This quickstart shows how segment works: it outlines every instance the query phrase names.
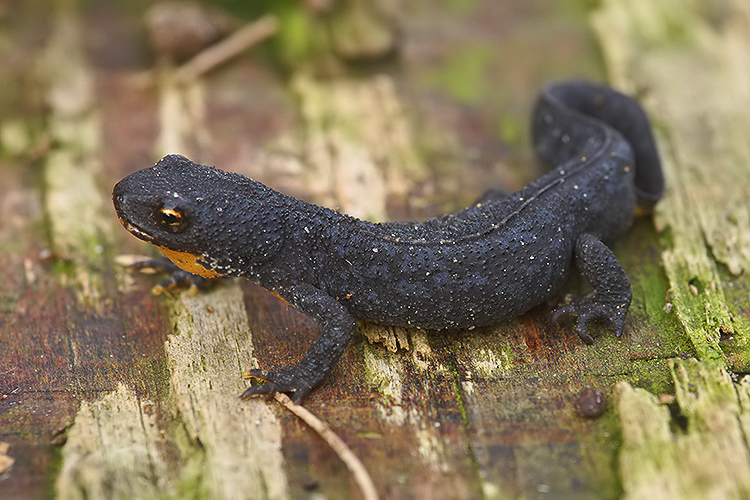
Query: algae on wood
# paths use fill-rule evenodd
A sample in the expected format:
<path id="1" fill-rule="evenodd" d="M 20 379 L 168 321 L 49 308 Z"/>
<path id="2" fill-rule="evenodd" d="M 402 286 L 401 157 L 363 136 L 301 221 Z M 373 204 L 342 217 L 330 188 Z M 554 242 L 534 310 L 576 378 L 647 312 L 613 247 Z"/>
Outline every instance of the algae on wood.
<path id="1" fill-rule="evenodd" d="M 75 282 L 81 296 L 96 304 L 102 293 L 101 272 L 104 266 L 104 251 L 115 225 L 111 219 L 103 217 L 105 200 L 97 183 L 101 170 L 99 126 L 94 100 L 94 73 L 86 58 L 81 26 L 75 14 L 61 11 L 56 17 L 52 35 L 38 64 L 38 72 L 45 87 L 45 100 L 48 107 L 47 131 L 51 145 L 44 162 L 45 206 L 50 232 L 51 244 L 61 257 L 74 263 Z"/>
<path id="2" fill-rule="evenodd" d="M 685 419 L 684 428 L 675 425 L 668 407 L 647 391 L 633 388 L 626 382 L 617 384 L 617 409 L 622 427 L 623 442 L 620 458 L 625 498 L 632 500 L 639 499 L 746 498 L 750 493 L 750 454 L 746 437 L 750 418 L 750 378 L 745 378 L 739 383 L 733 383 L 730 375 L 722 368 L 707 369 L 695 360 L 673 360 L 670 365 L 676 386 L 676 404 Z"/>
<path id="3" fill-rule="evenodd" d="M 266 159 L 269 171 L 286 171 L 304 179 L 306 196 L 319 204 L 339 209 L 345 213 L 370 220 L 389 220 L 388 204 L 409 202 L 409 188 L 427 180 L 429 172 L 417 149 L 417 140 L 391 78 L 382 74 L 366 78 L 342 78 L 331 80 L 320 80 L 301 72 L 291 78 L 290 87 L 298 101 L 300 122 L 300 129 Z"/>
<path id="4" fill-rule="evenodd" d="M 155 402 L 139 398 L 132 390 L 121 384 L 116 391 L 94 402 L 82 402 L 62 452 L 62 467 L 56 479 L 57 498 L 64 500 L 74 500 L 92 498 L 141 498 L 176 493 L 175 477 L 167 456 L 167 438 L 160 433 L 153 410 Z"/>
<path id="5" fill-rule="evenodd" d="M 692 341 L 699 360 L 670 361 L 676 392 L 676 404 L 687 423 L 682 430 L 651 394 L 623 383 L 618 385 L 618 413 L 623 429 L 621 472 L 626 498 L 746 498 L 750 492 L 750 450 L 746 438 L 748 378 L 734 383 L 726 368 L 745 373 L 750 365 L 750 325 L 747 315 L 747 272 L 750 266 L 750 119 L 750 5 L 743 1 L 689 1 L 605 0 L 592 18 L 601 40 L 612 81 L 624 90 L 640 95 L 657 128 L 660 151 L 664 162 L 667 192 L 657 207 L 656 221 L 665 238 L 662 259 L 670 282 L 669 305 Z"/>
<path id="6" fill-rule="evenodd" d="M 168 338 L 166 351 L 176 409 L 175 422 L 183 425 L 190 439 L 190 449 L 186 454 L 199 456 L 194 480 L 209 498 L 259 498 L 280 499 L 289 496 L 281 449 L 281 428 L 269 402 L 261 399 L 245 402 L 240 401 L 238 397 L 248 384 L 241 374 L 252 366 L 252 340 L 239 283 L 217 287 L 210 293 L 190 297 L 182 295 L 174 310 L 175 333 Z"/>
<path id="7" fill-rule="evenodd" d="M 250 334 L 239 288 L 236 283 L 196 297 L 182 296 L 175 308 L 175 332 L 168 340 L 166 348 L 171 388 L 168 399 L 155 402 L 139 397 L 123 384 L 114 392 L 96 401 L 83 403 L 63 447 L 61 471 L 56 484 L 57 496 L 62 499 L 102 498 L 150 498 L 160 496 L 200 495 L 211 498 L 287 498 L 288 488 L 282 465 L 280 426 L 265 401 L 259 400 L 239 404 L 238 394 L 247 386 L 241 374 L 252 359 Z M 157 422 L 157 415 L 164 412 L 171 414 L 171 422 Z"/>
<path id="8" fill-rule="evenodd" d="M 747 94 L 745 6 L 725 1 L 717 11 L 699 2 L 665 2 L 666 21 L 650 12 L 660 4 L 635 1 L 623 3 L 604 2 L 602 37 L 612 73 L 620 86 L 643 96 L 657 124 L 666 160 L 669 190 L 656 218 L 664 229 L 666 278 L 656 262 L 650 221 L 641 222 L 614 247 L 633 277 L 634 299 L 625 337 L 616 340 L 605 327 L 594 346 L 581 346 L 571 329 L 553 324 L 544 306 L 514 321 L 478 331 L 443 334 L 363 325 L 326 382 L 306 402 L 361 455 L 381 492 L 414 497 L 617 497 L 621 492 L 617 469 L 618 415 L 623 428 L 622 487 L 634 498 L 650 484 L 676 488 L 706 478 L 705 491 L 745 491 L 745 482 L 730 479 L 746 473 L 745 445 L 736 435 L 748 426 L 746 380 L 734 385 L 720 367 L 676 361 L 671 373 L 664 358 L 697 352 L 704 361 L 744 366 L 746 278 L 732 275 L 747 269 L 747 213 L 740 194 L 747 185 L 743 106 L 723 103 L 726 115 L 707 110 L 720 92 Z M 55 310 L 73 309 L 47 338 L 38 335 L 33 309 L 22 326 L 44 344 L 68 346 L 40 352 L 73 360 L 74 377 L 46 388 L 57 366 L 40 369 L 41 383 L 25 386 L 56 402 L 76 387 L 72 408 L 84 399 L 63 449 L 57 486 L 59 496 L 224 496 L 273 497 L 319 495 L 344 498 L 353 494 L 348 473 L 318 437 L 274 406 L 261 401 L 242 402 L 236 397 L 246 385 L 240 373 L 258 363 L 271 369 L 295 360 L 317 333 L 314 326 L 250 284 L 225 283 L 204 295 L 174 299 L 168 322 L 159 311 L 164 301 L 137 297 L 130 285 L 102 302 L 107 314 L 80 310 L 59 299 L 49 304 Z M 217 86 L 255 100 L 260 65 L 239 63 L 181 88 L 165 78 L 149 98 L 159 110 L 161 124 L 139 122 L 155 131 L 143 149 L 159 153 L 131 157 L 112 176 L 149 163 L 163 152 L 178 152 L 225 169 L 242 171 L 272 185 L 293 186 L 296 194 L 366 217 L 393 218 L 390 205 L 418 207 L 436 192 L 454 200 L 458 175 L 476 175 L 482 166 L 452 164 L 439 173 L 419 146 L 439 143 L 415 124 L 392 76 L 366 74 L 320 79 L 294 70 L 286 88 L 296 112 L 272 147 L 260 151 L 254 135 L 269 128 L 279 111 L 231 122 L 232 128 L 216 128 L 228 106 L 217 106 Z M 617 409 L 596 420 L 583 420 L 573 411 L 576 394 L 587 385 L 607 391 L 622 378 L 658 393 L 669 390 L 670 373 L 677 381 L 677 401 L 688 421 L 687 431 L 677 428 L 667 412 L 641 390 L 622 389 Z M 89 262 L 88 244 L 109 241 L 90 219 L 102 218 L 109 190 L 102 185 L 91 203 L 54 210 L 51 218 L 83 209 L 78 220 L 52 220 L 53 238 L 77 262 Z M 700 444 L 712 458 L 720 441 L 728 451 L 722 475 L 690 475 L 698 460 L 675 476 L 659 464 L 661 450 L 678 462 L 700 454 Z M 82 164 L 50 183 L 52 197 L 85 174 L 85 185 L 97 186 L 96 140 Z M 96 104 L 86 101 L 75 136 L 97 136 Z M 132 360 L 101 348 L 103 333 L 117 332 L 111 343 L 135 347 Z M 220 130 L 238 135 L 239 154 L 222 152 Z M 80 358 L 99 348 L 103 353 L 82 380 Z M 61 223 L 79 224 L 90 232 L 79 238 L 61 229 Z M 672 317 L 662 311 L 667 278 L 672 288 Z M 697 69 L 675 82 L 666 77 L 687 73 L 671 64 Z M 713 185 L 732 193 L 717 204 Z M 14 441 L 10 454 L 28 464 Z M 118 245 L 136 247 L 122 231 Z M 676 450 L 660 443 L 674 441 L 690 448 Z M 144 336 L 152 340 L 150 352 L 137 343 Z M 364 337 L 385 338 L 386 347 L 368 342 Z M 681 327 L 690 334 L 696 349 L 687 345 Z M 456 193 L 464 200 L 482 193 Z M 134 90 L 120 81 L 121 93 Z M 686 49 L 700 49 L 695 60 Z"/>
<path id="9" fill-rule="evenodd" d="M 667 189 L 664 199 L 657 205 L 656 222 L 666 237 L 667 248 L 661 254 L 671 284 L 670 297 L 676 313 L 693 342 L 700 358 L 710 364 L 728 362 L 734 369 L 745 370 L 750 364 L 750 325 L 742 309 L 748 298 L 733 292 L 733 279 L 721 270 L 723 265 L 735 276 L 750 270 L 750 207 L 750 148 L 747 133 L 750 128 L 750 67 L 750 33 L 745 27 L 750 20 L 750 6 L 743 1 L 725 0 L 718 3 L 697 1 L 685 2 L 672 0 L 661 2 L 607 0 L 594 16 L 594 25 L 599 33 L 613 84 L 641 97 L 656 126 L 664 165 Z M 721 17 L 717 20 L 710 18 L 712 11 Z"/>
<path id="10" fill-rule="evenodd" d="M 109 498 L 141 498 L 163 495 L 198 494 L 213 498 L 286 498 L 288 494 L 281 453 L 280 426 L 264 400 L 241 403 L 238 396 L 247 384 L 242 375 L 252 361 L 252 340 L 239 286 L 234 282 L 194 297 L 182 295 L 173 310 L 174 332 L 165 343 L 166 360 L 170 375 L 169 399 L 159 402 L 164 412 L 169 408 L 173 412 L 166 429 L 159 430 L 154 422 L 143 418 L 143 407 L 154 403 L 139 401 L 123 387 L 99 401 L 83 404 L 63 450 L 62 473 L 57 483 L 57 494 L 62 498 L 104 497 Z M 178 87 L 167 76 L 161 88 L 161 136 L 156 147 L 184 151 L 194 138 L 203 138 L 194 154 L 205 154 L 210 144 L 204 121 L 204 93 L 199 82 Z M 122 466 L 120 460 L 135 462 L 135 468 Z M 130 411 L 109 411 L 110 406 L 118 409 L 135 407 Z M 142 419 L 145 425 L 132 425 Z"/>

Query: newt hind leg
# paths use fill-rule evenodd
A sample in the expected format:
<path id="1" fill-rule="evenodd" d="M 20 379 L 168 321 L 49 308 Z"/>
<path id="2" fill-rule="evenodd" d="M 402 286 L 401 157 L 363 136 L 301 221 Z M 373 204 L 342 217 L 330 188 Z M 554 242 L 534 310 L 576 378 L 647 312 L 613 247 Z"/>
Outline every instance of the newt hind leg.
<path id="1" fill-rule="evenodd" d="M 558 307 L 553 314 L 553 319 L 558 320 L 564 316 L 571 315 L 577 315 L 576 332 L 583 342 L 587 344 L 593 344 L 593 339 L 588 333 L 588 322 L 597 319 L 607 319 L 612 323 L 616 337 L 620 337 L 624 329 L 624 321 L 632 299 L 632 293 L 629 280 L 622 266 L 610 249 L 597 238 L 590 234 L 584 234 L 576 241 L 575 256 L 575 265 L 593 287 L 593 292 L 586 296 L 574 298 L 570 303 Z"/>

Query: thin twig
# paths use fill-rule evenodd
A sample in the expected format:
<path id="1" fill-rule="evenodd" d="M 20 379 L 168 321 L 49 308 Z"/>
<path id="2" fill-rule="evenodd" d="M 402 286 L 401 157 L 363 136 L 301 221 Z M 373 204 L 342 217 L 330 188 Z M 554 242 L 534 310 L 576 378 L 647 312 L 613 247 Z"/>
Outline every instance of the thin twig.
<path id="1" fill-rule="evenodd" d="M 284 406 L 317 432 L 327 443 L 345 464 L 352 473 L 355 481 L 360 489 L 365 500 L 378 500 L 378 495 L 373 482 L 369 474 L 360 460 L 342 439 L 324 422 L 304 407 L 293 402 L 286 394 L 280 393 L 276 393 L 274 397 L 278 402 Z"/>
<path id="2" fill-rule="evenodd" d="M 265 15 L 259 19 L 244 26 L 222 41 L 213 45 L 202 51 L 176 70 L 174 77 L 176 83 L 184 84 L 190 81 L 231 59 L 250 47 L 268 38 L 277 32 L 278 26 L 276 18 L 271 15 Z"/>

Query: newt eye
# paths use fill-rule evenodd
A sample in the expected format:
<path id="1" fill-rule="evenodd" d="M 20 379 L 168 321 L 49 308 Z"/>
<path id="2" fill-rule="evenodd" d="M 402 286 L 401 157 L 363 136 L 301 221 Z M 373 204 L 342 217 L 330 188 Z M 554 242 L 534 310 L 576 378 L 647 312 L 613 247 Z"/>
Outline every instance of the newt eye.
<path id="1" fill-rule="evenodd" d="M 173 206 L 168 206 L 164 204 L 159 204 L 156 208 L 154 215 L 156 222 L 163 228 L 170 232 L 179 233 L 185 230 L 188 225 L 188 218 L 181 208 Z"/>

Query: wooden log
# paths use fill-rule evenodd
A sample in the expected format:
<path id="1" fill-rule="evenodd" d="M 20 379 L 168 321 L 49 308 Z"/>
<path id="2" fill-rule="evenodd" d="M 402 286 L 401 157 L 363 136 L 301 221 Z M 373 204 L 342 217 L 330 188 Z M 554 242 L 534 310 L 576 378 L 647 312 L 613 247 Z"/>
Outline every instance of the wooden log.
<path id="1" fill-rule="evenodd" d="M 654 396 L 623 383 L 618 384 L 618 413 L 624 431 L 620 463 L 626 498 L 741 498 L 748 495 L 749 454 L 745 431 L 748 378 L 734 379 L 726 370 L 747 372 L 748 360 L 747 272 L 750 229 L 750 150 L 748 143 L 750 92 L 750 30 L 750 10 L 745 2 L 729 0 L 718 2 L 659 2 L 607 0 L 592 18 L 600 37 L 613 83 L 641 96 L 656 123 L 668 187 L 664 201 L 658 205 L 656 221 L 665 238 L 662 260 L 670 283 L 668 307 L 688 336 L 700 361 L 669 361 L 677 397 L 671 409 L 682 417 L 677 422 Z"/>
<path id="2" fill-rule="evenodd" d="M 44 67 L 63 66 L 47 78 L 48 111 L 40 165 L 45 189 L 32 182 L 18 157 L 40 158 L 33 139 L 11 140 L 26 128 L 0 122 L 3 151 L 16 155 L 0 162 L 0 274 L 0 442 L 0 465 L 16 461 L 0 475 L 0 497 L 132 497 L 293 498 L 319 494 L 338 499 L 359 495 L 349 471 L 318 435 L 271 400 L 240 401 L 244 370 L 253 367 L 273 368 L 297 361 L 317 333 L 315 325 L 250 283 L 225 282 L 200 295 L 154 298 L 146 293 L 155 281 L 125 273 L 113 265 L 115 254 L 150 251 L 120 230 L 108 207 L 109 186 L 129 171 L 146 166 L 162 153 L 175 152 L 248 175 L 293 194 L 374 219 L 417 217 L 473 200 L 494 178 L 527 179 L 531 174 L 509 169 L 499 151 L 487 164 L 468 161 L 456 136 L 471 137 L 475 146 L 487 138 L 474 120 L 458 131 L 416 121 L 415 106 L 393 77 L 359 71 L 355 79 L 340 60 L 338 76 L 319 79 L 296 67 L 285 80 L 273 75 L 252 59 L 243 59 L 185 84 L 165 70 L 154 89 L 92 67 L 86 57 L 77 10 L 55 12 Z M 593 18 L 613 83 L 642 97 L 656 125 L 667 168 L 668 193 L 656 212 L 661 237 L 644 218 L 614 248 L 632 279 L 634 298 L 623 339 L 615 339 L 603 325 L 593 346 L 582 346 L 568 325 L 553 325 L 546 305 L 502 326 L 445 334 L 363 324 L 327 381 L 304 404 L 329 424 L 361 458 L 381 496 L 428 498 L 594 498 L 639 497 L 652 486 L 669 499 L 678 494 L 746 493 L 747 444 L 738 437 L 747 432 L 747 381 L 732 381 L 727 370 L 745 370 L 747 355 L 747 158 L 747 38 L 747 9 L 741 1 L 723 0 L 718 9 L 698 0 L 686 3 L 607 0 Z M 579 413 L 596 387 L 608 401 L 600 418 L 587 418 Z M 451 81 L 485 78 L 486 45 L 480 57 Z M 38 259 L 35 249 L 49 247 L 58 260 Z M 676 421 L 660 401 L 684 416 Z M 674 403 L 662 394 L 678 388 Z M 463 107 L 476 96 L 460 93 Z M 568 292 L 586 288 L 573 279 Z M 475 81 L 468 88 L 497 88 Z M 696 356 L 701 362 L 666 360 Z M 532 89 L 517 100 L 529 104 Z M 484 26 L 477 14 L 469 26 Z"/>

